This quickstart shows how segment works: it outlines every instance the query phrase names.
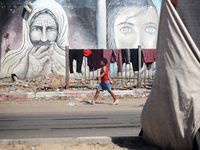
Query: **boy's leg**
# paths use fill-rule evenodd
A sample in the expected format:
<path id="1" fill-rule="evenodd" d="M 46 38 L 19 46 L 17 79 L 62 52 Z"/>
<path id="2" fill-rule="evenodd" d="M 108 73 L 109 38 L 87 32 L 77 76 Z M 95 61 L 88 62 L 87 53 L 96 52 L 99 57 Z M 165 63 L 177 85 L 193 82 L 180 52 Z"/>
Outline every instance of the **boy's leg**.
<path id="1" fill-rule="evenodd" d="M 99 96 L 100 91 L 102 90 L 103 92 L 103 86 L 102 88 L 103 84 L 102 86 L 103 82 L 102 84 L 101 82 L 97 90 L 96 89 L 96 93 L 94 97 L 90 103 L 94 105 L 95 103 L 95 102 Z"/>
<path id="2" fill-rule="evenodd" d="M 115 95 L 112 91 L 110 86 L 110 82 L 108 82 L 110 81 L 106 82 L 106 88 L 109 93 L 110 93 L 114 100 L 113 103 L 113 105 L 117 105 L 119 102 L 119 100 L 117 100 Z"/>
<path id="3" fill-rule="evenodd" d="M 99 95 L 100 91 L 100 89 L 98 89 L 97 88 L 96 93 L 94 97 L 91 101 L 89 100 L 88 102 L 93 105 L 96 103 L 97 102 L 95 102 Z"/>
<path id="4" fill-rule="evenodd" d="M 115 105 L 119 104 L 119 100 L 117 100 L 115 94 L 111 91 L 109 91 L 109 92 L 113 98 L 114 100 L 112 104 Z"/>
<path id="5" fill-rule="evenodd" d="M 96 93 L 93 100 L 95 100 L 95 102 L 98 97 L 99 97 L 100 89 L 98 89 L 97 88 Z"/>
<path id="6" fill-rule="evenodd" d="M 107 91 L 110 93 L 114 100 L 116 100 L 116 96 L 115 95 L 112 91 Z"/>

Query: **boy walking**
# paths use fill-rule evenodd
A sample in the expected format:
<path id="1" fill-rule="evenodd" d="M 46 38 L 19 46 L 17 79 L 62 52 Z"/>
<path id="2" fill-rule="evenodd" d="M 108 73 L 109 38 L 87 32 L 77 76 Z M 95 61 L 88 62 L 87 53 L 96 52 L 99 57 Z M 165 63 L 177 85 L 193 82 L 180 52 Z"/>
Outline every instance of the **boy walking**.
<path id="1" fill-rule="evenodd" d="M 93 105 L 94 105 L 99 95 L 100 91 L 102 91 L 106 90 L 110 93 L 114 100 L 112 104 L 115 105 L 117 105 L 119 102 L 119 100 L 117 100 L 115 95 L 111 90 L 110 83 L 113 84 L 113 83 L 110 78 L 108 74 L 108 70 L 106 66 L 105 65 L 107 64 L 107 60 L 106 58 L 102 58 L 100 64 L 102 68 L 101 67 L 100 75 L 98 78 L 97 76 L 95 80 L 99 80 L 97 79 L 101 78 L 101 82 L 98 88 L 94 97 L 90 103 Z"/>

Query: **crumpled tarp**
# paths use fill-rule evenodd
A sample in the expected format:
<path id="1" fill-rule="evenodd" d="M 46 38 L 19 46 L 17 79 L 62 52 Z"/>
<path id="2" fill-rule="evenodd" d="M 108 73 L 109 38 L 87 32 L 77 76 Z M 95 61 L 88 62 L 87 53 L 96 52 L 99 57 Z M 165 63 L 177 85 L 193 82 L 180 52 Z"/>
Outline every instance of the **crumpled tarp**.
<path id="1" fill-rule="evenodd" d="M 143 109 L 141 120 L 144 140 L 149 143 L 157 146 L 163 149 L 188 150 L 191 150 L 193 146 L 193 140 L 200 126 L 200 54 L 199 50 L 193 41 L 175 9 L 170 1 L 171 0 L 163 0 L 162 4 L 160 25 L 159 29 L 157 51 L 157 64 L 155 81 L 150 95 Z"/>

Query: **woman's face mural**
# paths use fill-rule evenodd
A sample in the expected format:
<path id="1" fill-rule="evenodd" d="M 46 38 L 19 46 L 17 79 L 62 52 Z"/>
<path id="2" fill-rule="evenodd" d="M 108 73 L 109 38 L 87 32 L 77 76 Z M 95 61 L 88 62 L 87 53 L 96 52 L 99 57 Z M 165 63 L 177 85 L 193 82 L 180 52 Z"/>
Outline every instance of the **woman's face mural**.
<path id="1" fill-rule="evenodd" d="M 58 32 L 58 26 L 55 20 L 52 16 L 52 15 L 47 12 L 43 12 L 45 13 L 40 14 L 33 18 L 33 19 L 32 23 L 30 27 L 31 29 L 30 33 L 30 37 L 31 41 L 33 44 L 39 42 L 55 42 L 57 38 Z"/>
<path id="2" fill-rule="evenodd" d="M 156 47 L 157 42 L 158 24 L 158 14 L 157 9 L 155 5 L 152 0 L 107 0 L 107 48 L 110 49 L 138 48 L 139 44 L 144 50 L 144 48 L 149 49 L 155 49 Z M 117 70 L 117 67 L 115 63 L 115 70 Z M 125 70 L 125 65 L 124 68 Z"/>
<path id="3" fill-rule="evenodd" d="M 140 45 L 144 48 L 155 48 L 156 46 L 157 39 L 158 23 L 157 14 L 155 10 L 150 6 L 147 10 L 147 11 L 141 14 L 140 15 L 141 9 L 138 7 L 132 7 L 128 8 L 120 13 L 117 17 L 114 24 L 114 30 L 116 46 L 118 48 L 137 48 L 139 44 Z"/>
<path id="4" fill-rule="evenodd" d="M 156 48 L 157 37 L 158 27 L 158 15 L 157 10 L 152 0 L 118 0 L 108 0 L 107 7 L 107 48 L 111 49 L 130 48 L 137 48 L 139 44 L 140 45 L 144 48 Z"/>

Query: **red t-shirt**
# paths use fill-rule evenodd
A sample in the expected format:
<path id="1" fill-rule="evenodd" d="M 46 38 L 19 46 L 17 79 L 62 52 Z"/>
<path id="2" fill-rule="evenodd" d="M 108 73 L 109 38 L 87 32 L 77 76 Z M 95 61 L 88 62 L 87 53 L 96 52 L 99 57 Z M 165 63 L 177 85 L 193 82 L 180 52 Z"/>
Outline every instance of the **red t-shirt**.
<path id="1" fill-rule="evenodd" d="M 105 66 L 101 68 L 101 74 L 104 73 L 106 74 L 102 77 L 101 78 L 101 82 L 105 82 L 109 80 L 108 77 L 108 70 L 106 66 Z"/>

